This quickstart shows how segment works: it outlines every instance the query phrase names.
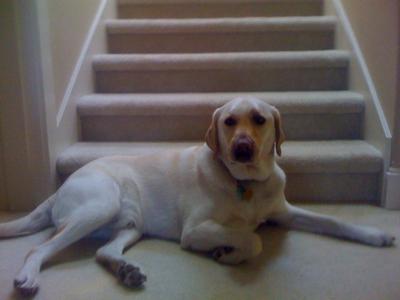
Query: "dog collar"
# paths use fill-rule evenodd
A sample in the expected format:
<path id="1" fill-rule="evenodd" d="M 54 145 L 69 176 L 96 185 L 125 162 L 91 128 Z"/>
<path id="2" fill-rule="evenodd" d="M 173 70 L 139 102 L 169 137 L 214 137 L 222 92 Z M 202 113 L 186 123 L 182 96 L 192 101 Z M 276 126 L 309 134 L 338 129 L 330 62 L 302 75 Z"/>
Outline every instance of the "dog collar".
<path id="1" fill-rule="evenodd" d="M 236 191 L 237 195 L 240 200 L 250 201 L 253 195 L 253 190 L 250 188 L 245 186 L 244 183 L 237 180 L 236 181 Z"/>

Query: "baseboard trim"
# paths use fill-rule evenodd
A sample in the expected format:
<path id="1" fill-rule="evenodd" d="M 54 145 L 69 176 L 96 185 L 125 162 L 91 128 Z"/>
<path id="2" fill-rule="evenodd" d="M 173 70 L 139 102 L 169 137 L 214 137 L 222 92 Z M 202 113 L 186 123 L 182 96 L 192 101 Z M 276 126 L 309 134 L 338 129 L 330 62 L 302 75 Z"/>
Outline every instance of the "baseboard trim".
<path id="1" fill-rule="evenodd" d="M 392 209 L 396 209 L 396 210 L 400 209 L 400 169 L 396 168 L 391 168 L 386 172 L 385 177 L 385 185 L 386 193 L 383 205 L 385 208 Z"/>
<path id="2" fill-rule="evenodd" d="M 59 126 L 61 122 L 69 102 L 71 98 L 72 93 L 77 81 L 77 79 L 82 68 L 89 51 L 90 46 L 94 38 L 97 29 L 101 20 L 107 4 L 108 0 L 102 0 L 98 8 L 92 23 L 88 32 L 85 39 L 77 61 L 74 68 L 66 89 L 59 109 L 56 118 L 57 126 Z"/>

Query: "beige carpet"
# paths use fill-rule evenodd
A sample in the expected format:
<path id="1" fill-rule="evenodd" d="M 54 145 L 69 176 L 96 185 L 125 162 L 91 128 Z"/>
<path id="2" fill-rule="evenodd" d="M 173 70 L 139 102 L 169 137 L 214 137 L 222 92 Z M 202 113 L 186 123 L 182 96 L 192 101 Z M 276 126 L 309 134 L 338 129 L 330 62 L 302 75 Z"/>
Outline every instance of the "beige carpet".
<path id="1" fill-rule="evenodd" d="M 181 250 L 177 244 L 165 241 L 151 240 L 142 241 L 126 253 L 129 260 L 138 262 L 148 276 L 148 282 L 143 290 L 135 291 L 129 290 L 119 285 L 114 278 L 94 262 L 94 252 L 102 243 L 97 240 L 84 240 L 71 247 L 55 258 L 44 268 L 41 279 L 41 289 L 35 299 L 52 300 L 79 299 L 149 299 L 154 300 L 185 299 L 280 299 L 344 299 L 361 300 L 376 299 L 395 300 L 400 299 L 400 247 L 379 249 L 299 232 L 291 232 L 271 227 L 260 228 L 265 250 L 261 256 L 248 263 L 234 267 L 222 266 L 202 256 Z M 18 299 L 12 288 L 13 278 L 22 264 L 24 257 L 31 247 L 46 239 L 48 231 L 27 237 L 0 241 L 0 299 Z M 315 211 L 328 213 L 356 223 L 377 226 L 393 234 L 400 240 L 400 213 L 369 206 L 339 205 L 302 205 Z M 10 214 L 3 213 L 0 219 L 4 220 L 10 218 Z"/>
<path id="2" fill-rule="evenodd" d="M 165 149 L 179 149 L 190 143 L 204 142 L 204 137 L 211 120 L 212 113 L 216 108 L 237 97 L 250 94 L 276 106 L 282 114 L 282 123 L 286 138 L 280 163 L 288 176 L 287 195 L 289 199 L 319 203 L 355 203 L 374 204 L 378 202 L 383 163 L 382 153 L 363 138 L 370 135 L 363 131 L 367 99 L 353 87 L 349 79 L 351 74 L 357 71 L 351 63 L 353 53 L 336 47 L 335 38 L 340 19 L 324 15 L 324 0 L 115 0 L 117 14 L 99 25 L 99 30 L 104 30 L 108 50 L 92 56 L 93 90 L 76 100 L 80 140 L 57 154 L 57 173 L 63 180 L 89 160 L 107 155 L 132 154 L 144 154 Z"/>
<path id="3" fill-rule="evenodd" d="M 286 141 L 282 146 L 282 157 L 276 159 L 287 175 L 286 196 L 291 200 L 316 203 L 377 203 L 379 192 L 378 182 L 380 182 L 382 163 L 381 153 L 371 145 L 361 140 L 334 140 L 330 141 Z M 163 142 L 89 142 L 83 141 L 69 147 L 58 156 L 57 165 L 57 172 L 64 179 L 85 164 L 97 158 L 112 155 L 141 155 L 172 149 L 179 150 L 202 143 L 194 141 Z"/>

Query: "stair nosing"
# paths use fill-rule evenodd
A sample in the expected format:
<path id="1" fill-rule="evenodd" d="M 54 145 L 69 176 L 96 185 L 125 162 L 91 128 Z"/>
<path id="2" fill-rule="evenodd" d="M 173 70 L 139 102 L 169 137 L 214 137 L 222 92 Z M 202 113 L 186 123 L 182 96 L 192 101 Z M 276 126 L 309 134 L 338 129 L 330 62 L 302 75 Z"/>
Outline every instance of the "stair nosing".
<path id="1" fill-rule="evenodd" d="M 229 4 L 236 3 L 234 4 L 247 3 L 251 3 L 249 4 L 258 3 L 321 3 L 321 0 L 201 0 L 203 1 L 195 0 L 117 0 L 118 5 L 129 5 L 144 4 L 148 5 L 171 4 L 218 4 L 223 3 Z"/>
<path id="2" fill-rule="evenodd" d="M 265 32 L 281 30 L 290 31 L 334 31 L 336 24 L 336 18 L 332 16 L 296 16 L 292 17 L 255 17 L 233 18 L 207 18 L 175 19 L 112 19 L 106 20 L 106 26 L 108 34 L 160 34 L 183 33 L 190 33 L 241 32 Z"/>
<path id="3" fill-rule="evenodd" d="M 177 116 L 186 115 L 194 116 L 198 115 L 211 114 L 213 110 L 234 98 L 246 95 L 257 97 L 278 108 L 282 114 L 310 114 L 314 113 L 323 114 L 347 114 L 362 113 L 364 110 L 364 101 L 362 95 L 354 92 L 267 92 L 263 93 L 204 93 L 190 94 L 186 93 L 178 94 L 96 94 L 86 95 L 80 98 L 77 104 L 79 116 L 83 117 L 92 116 L 140 116 L 173 115 Z"/>
<path id="4" fill-rule="evenodd" d="M 93 67 L 95 71 L 117 71 L 140 70 L 168 70 L 203 69 L 211 70 L 216 69 L 230 69 L 234 68 L 261 69 L 266 67 L 281 68 L 285 68 L 298 66 L 307 68 L 324 67 L 347 67 L 349 63 L 350 52 L 343 50 L 315 50 L 311 51 L 287 51 L 265 52 L 232 52 L 210 53 L 160 54 L 100 54 L 94 55 L 93 62 Z"/>
<path id="5" fill-rule="evenodd" d="M 363 174 L 380 173 L 382 170 L 382 155 L 375 147 L 362 140 L 335 140 L 331 141 L 288 141 L 283 144 L 283 154 L 281 158 L 277 158 L 278 162 L 285 170 L 286 174 L 322 174 L 326 173 L 339 174 Z M 167 149 L 183 149 L 192 146 L 204 144 L 200 141 L 185 141 L 172 143 L 164 142 L 80 142 L 68 148 L 58 157 L 57 164 L 58 173 L 66 175 L 71 173 L 71 169 L 100 157 L 114 155 L 131 156 L 132 149 L 147 148 L 147 152 L 150 147 L 158 148 L 152 153 L 162 151 L 161 146 Z M 81 157 L 77 159 L 76 151 L 82 151 Z M 98 154 L 93 154 L 93 148 L 97 148 Z M 69 168 L 72 159 L 75 166 Z M 124 151 L 120 150 L 119 154 L 115 151 L 118 147 Z M 368 165 L 364 164 L 364 159 L 368 159 Z M 312 149 L 308 153 L 304 149 Z M 84 155 L 83 150 L 89 152 Z M 299 151 L 303 146 L 303 152 Z M 105 147 L 109 147 L 108 151 Z M 110 150 L 112 147 L 114 151 Z"/>

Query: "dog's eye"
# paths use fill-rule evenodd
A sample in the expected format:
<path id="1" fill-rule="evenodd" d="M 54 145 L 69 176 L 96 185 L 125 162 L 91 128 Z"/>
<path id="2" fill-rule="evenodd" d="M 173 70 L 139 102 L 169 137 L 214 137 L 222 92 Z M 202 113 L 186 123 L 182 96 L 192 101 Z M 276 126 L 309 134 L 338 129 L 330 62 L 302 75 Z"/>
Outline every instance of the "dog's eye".
<path id="1" fill-rule="evenodd" d="M 263 116 L 259 115 L 254 115 L 253 117 L 253 121 L 258 125 L 262 125 L 264 124 L 266 120 Z"/>
<path id="2" fill-rule="evenodd" d="M 227 117 L 229 118 L 225 119 L 224 123 L 226 123 L 224 124 L 228 126 L 232 126 L 236 125 L 237 121 L 233 118 L 231 117 Z"/>

